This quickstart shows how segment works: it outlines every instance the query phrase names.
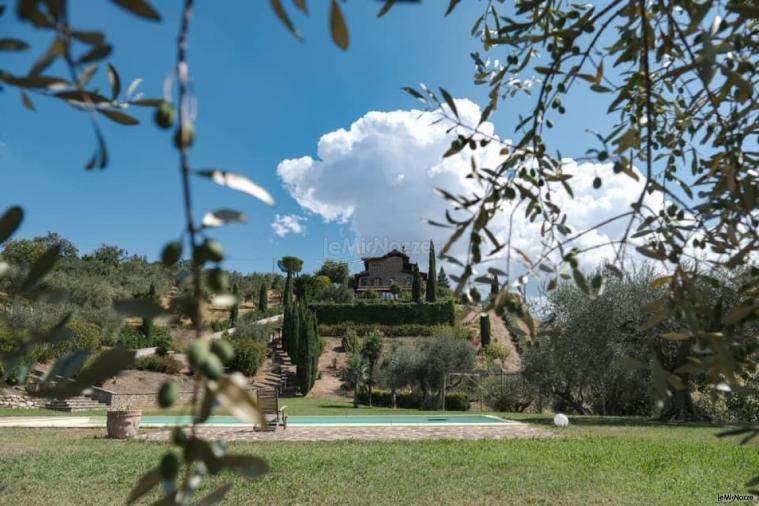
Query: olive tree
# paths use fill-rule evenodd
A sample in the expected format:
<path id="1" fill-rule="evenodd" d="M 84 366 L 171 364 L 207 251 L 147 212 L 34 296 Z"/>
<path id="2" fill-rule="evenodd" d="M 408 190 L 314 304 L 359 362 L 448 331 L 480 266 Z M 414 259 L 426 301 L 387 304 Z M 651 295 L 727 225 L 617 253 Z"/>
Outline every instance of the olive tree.
<path id="1" fill-rule="evenodd" d="M 663 272 L 654 285 L 663 289 L 661 297 L 646 307 L 645 331 L 667 320 L 683 330 L 659 336 L 686 344 L 690 373 L 704 374 L 712 384 L 731 389 L 742 389 L 741 373 L 757 363 L 758 336 L 744 331 L 759 319 L 759 271 L 755 263 L 759 239 L 756 127 L 759 109 L 754 90 L 759 76 L 756 63 L 759 10 L 754 2 L 737 0 L 613 0 L 595 3 L 576 3 L 559 0 L 521 0 L 514 3 L 488 2 L 471 30 L 483 49 L 472 53 L 475 83 L 488 89 L 488 99 L 477 123 L 462 121 L 450 93 L 425 86 L 408 89 L 436 118 L 449 124 L 455 137 L 444 156 L 498 146 L 499 161 L 491 166 L 478 166 L 474 157 L 471 178 L 480 183 L 480 190 L 466 196 L 440 191 L 457 213 L 447 215 L 445 224 L 454 230 L 439 254 L 446 259 L 453 244 L 465 237 L 468 241 L 461 274 L 455 278 L 459 294 L 473 281 L 487 284 L 500 275 L 500 289 L 493 305 L 514 315 L 517 328 L 533 342 L 543 330 L 524 302 L 527 281 L 541 275 L 548 291 L 555 289 L 563 279 L 571 280 L 590 298 L 602 293 L 608 276 L 620 276 L 632 259 L 647 258 L 659 263 Z M 573 198 L 573 174 L 564 154 L 557 152 L 548 131 L 559 126 L 579 87 L 594 97 L 582 107 L 598 107 L 613 123 L 599 132 L 596 125 L 572 123 L 572 131 L 590 130 L 585 152 L 569 153 L 576 160 L 611 164 L 614 178 L 630 179 L 629 208 L 582 229 L 574 229 L 571 208 L 560 205 L 562 195 Z M 540 253 L 529 255 L 513 246 L 510 232 L 499 238 L 491 229 L 494 219 L 518 213 L 540 226 Z M 701 285 L 720 283 L 720 272 L 749 266 L 747 281 L 739 288 L 740 302 L 728 310 L 712 306 Z M 492 135 L 483 126 L 498 107 L 525 108 L 511 142 Z M 649 370 L 659 398 L 665 399 L 683 387 L 674 374 L 666 374 L 655 355 L 630 363 L 631 367 Z M 587 279 L 581 270 L 582 254 L 592 250 L 612 251 L 603 274 Z M 475 273 L 481 263 L 488 262 L 488 273 Z M 599 175 L 592 184 L 597 189 L 606 183 Z M 746 427 L 748 435 L 759 435 L 759 427 Z M 502 252 L 501 266 L 491 262 Z"/>
<path id="2" fill-rule="evenodd" d="M 256 401 L 236 376 L 224 374 L 223 365 L 233 351 L 229 347 L 211 343 L 203 333 L 203 308 L 206 292 L 214 295 L 212 304 L 231 306 L 237 302 L 229 292 L 229 275 L 220 267 L 225 255 L 222 246 L 208 235 L 211 228 L 248 220 L 240 211 L 224 208 L 208 211 L 200 219 L 193 205 L 193 180 L 197 178 L 248 194 L 269 205 L 274 204 L 271 194 L 242 174 L 222 169 L 197 169 L 191 159 L 191 149 L 196 140 L 196 100 L 190 64 L 189 37 L 194 4 L 193 0 L 182 0 L 175 50 L 176 63 L 164 87 L 164 98 L 144 98 L 137 91 L 140 81 L 135 80 L 125 87 L 115 65 L 109 62 L 104 65 L 110 89 L 102 92 L 93 82 L 101 64 L 110 57 L 113 47 L 102 30 L 78 28 L 71 23 L 67 2 L 52 0 L 18 0 L 15 15 L 20 22 L 50 34 L 51 46 L 32 60 L 28 74 L 20 76 L 0 68 L 0 84 L 18 89 L 24 108 L 35 110 L 33 98 L 56 100 L 84 113 L 91 125 L 95 140 L 93 153 L 84 165 L 87 170 L 106 169 L 109 161 L 108 146 L 99 122 L 105 119 L 128 127 L 140 124 L 134 108 L 152 108 L 156 125 L 163 130 L 172 130 L 171 142 L 176 149 L 182 196 L 183 229 L 162 249 L 161 258 L 165 266 L 186 266 L 191 289 L 180 291 L 173 306 L 175 317 L 190 317 L 195 331 L 195 339 L 188 348 L 188 359 L 196 375 L 191 403 L 193 425 L 189 432 L 180 428 L 175 431 L 173 441 L 184 449 L 182 459 L 172 449 L 164 455 L 160 464 L 141 478 L 126 501 L 134 503 L 164 481 L 165 504 L 186 504 L 192 499 L 202 475 L 228 469 L 249 477 L 255 477 L 266 471 L 266 463 L 258 457 L 241 455 L 221 455 L 196 434 L 196 425 L 208 419 L 214 405 L 220 403 L 237 416 L 259 425 L 264 422 Z M 66 378 L 78 375 L 70 382 L 52 382 L 54 373 L 43 380 L 37 393 L 47 397 L 71 397 L 127 368 L 134 362 L 134 352 L 118 347 L 100 353 L 85 365 L 88 354 L 81 349 L 61 358 L 51 371 Z M 29 268 L 19 285 L 7 297 L 14 299 L 53 299 L 53 292 L 42 281 L 66 252 L 66 244 L 56 241 L 34 255 L 29 255 Z M 19 334 L 18 346 L 2 352 L 4 365 L 19 363 L 34 347 L 50 342 L 60 342 L 72 337 L 68 324 L 72 315 L 67 313 L 45 332 Z M 165 312 L 155 301 L 125 298 L 113 302 L 114 309 L 125 315 L 139 316 L 149 321 Z M 349 46 L 348 30 L 338 1 L 332 0 L 330 4 L 330 30 L 334 41 L 342 50 Z M 114 5 L 147 21 L 161 22 L 161 14 L 146 0 L 113 0 Z M 23 208 L 14 205 L 0 217 L 0 243 L 4 242 L 19 228 L 24 216 Z M 281 0 L 271 0 L 270 5 L 282 24 L 295 35 L 300 37 Z M 0 42 L 0 51 L 27 51 L 30 46 L 25 40 L 4 37 Z M 168 384 L 159 389 L 160 406 L 169 407 L 175 400 L 175 388 Z M 231 487 L 225 485 L 200 500 L 205 503 L 217 503 Z M 62 61 L 66 76 L 52 75 L 48 70 L 55 61 Z M 306 0 L 293 2 L 302 13 L 307 13 Z M 284 270 L 290 277 L 301 268 L 288 264 Z M 186 468 L 186 480 L 177 480 L 181 466 Z M 382 6 L 382 14 L 386 13 L 393 1 Z M 1 263 L 0 275 L 7 270 L 7 264 Z M 6 13 L 5 5 L 0 5 L 0 16 Z"/>

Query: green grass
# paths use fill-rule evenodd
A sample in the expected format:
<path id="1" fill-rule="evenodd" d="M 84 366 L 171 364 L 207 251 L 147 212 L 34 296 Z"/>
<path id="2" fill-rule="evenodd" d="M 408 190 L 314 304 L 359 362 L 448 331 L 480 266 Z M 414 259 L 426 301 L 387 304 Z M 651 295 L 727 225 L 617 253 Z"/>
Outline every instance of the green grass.
<path id="1" fill-rule="evenodd" d="M 744 492 L 747 479 L 759 473 L 759 445 L 738 446 L 735 440 L 720 440 L 713 435 L 721 429 L 703 426 L 668 426 L 637 418 L 572 417 L 569 429 L 555 430 L 552 438 L 521 440 L 308 443 L 304 442 L 231 443 L 230 452 L 261 455 L 268 460 L 271 471 L 258 481 L 249 482 L 227 473 L 204 481 L 203 492 L 231 480 L 235 485 L 226 504 L 570 504 L 713 504 L 718 494 Z M 121 504 L 138 476 L 155 465 L 168 445 L 135 441 L 125 442 L 103 439 L 103 429 L 0 429 L 0 501 L 4 504 Z M 362 414 L 370 410 L 340 407 L 346 403 L 307 399 L 288 400 L 294 414 Z M 524 414 L 502 414 L 545 428 L 550 428 L 550 417 Z M 372 415 L 391 410 L 372 409 Z"/>

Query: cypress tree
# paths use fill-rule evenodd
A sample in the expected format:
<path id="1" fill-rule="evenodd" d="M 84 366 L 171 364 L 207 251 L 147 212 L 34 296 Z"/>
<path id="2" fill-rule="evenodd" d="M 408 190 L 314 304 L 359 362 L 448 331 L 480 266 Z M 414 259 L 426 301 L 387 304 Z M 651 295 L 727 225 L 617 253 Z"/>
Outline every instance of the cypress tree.
<path id="1" fill-rule="evenodd" d="M 281 330 L 281 336 L 282 346 L 285 352 L 289 353 L 289 328 L 291 324 L 292 317 L 290 308 L 286 306 L 284 308 L 282 325 Z"/>
<path id="2" fill-rule="evenodd" d="M 491 282 L 490 291 L 490 296 L 492 297 L 496 297 L 499 291 L 500 287 L 500 285 L 498 279 L 497 274 L 495 274 Z"/>
<path id="3" fill-rule="evenodd" d="M 292 274 L 288 272 L 286 278 L 282 301 L 283 306 L 287 307 L 292 302 L 293 296 L 293 285 Z"/>
<path id="4" fill-rule="evenodd" d="M 310 389 L 311 368 L 312 364 L 310 357 L 310 345 L 309 338 L 310 330 L 308 309 L 304 308 L 302 304 L 297 303 L 298 323 L 298 327 L 296 341 L 297 341 L 296 362 L 296 376 L 299 389 L 303 395 L 307 394 Z"/>
<path id="5" fill-rule="evenodd" d="M 288 354 L 290 355 L 292 362 L 297 365 L 300 341 L 301 313 L 299 305 L 297 302 L 293 302 L 290 306 L 291 318 L 291 324 L 289 330 L 289 349 Z"/>
<path id="6" fill-rule="evenodd" d="M 152 319 L 143 317 L 142 322 L 140 327 L 140 331 L 145 337 L 150 338 L 152 337 L 152 332 L 153 324 Z M 151 302 L 158 302 L 158 299 L 156 295 L 156 291 L 155 284 L 151 283 L 148 291 L 144 298 Z"/>
<path id="7" fill-rule="evenodd" d="M 298 309 L 297 353 L 296 366 L 296 376 L 298 387 L 303 395 L 307 394 L 313 386 L 318 376 L 318 363 L 322 351 L 321 347 L 321 343 L 318 332 L 318 324 L 315 313 L 309 309 L 303 304 L 299 302 Z"/>
<path id="8" fill-rule="evenodd" d="M 450 288 L 450 283 L 446 273 L 445 272 L 443 267 L 442 265 L 438 273 L 437 284 L 442 287 L 449 288 Z"/>
<path id="9" fill-rule="evenodd" d="M 318 366 L 320 357 L 322 352 L 321 341 L 318 330 L 318 321 L 315 312 L 310 311 L 311 317 L 311 341 L 312 345 L 311 350 L 311 359 L 312 363 L 311 372 L 311 386 L 312 388 L 318 377 Z"/>
<path id="10" fill-rule="evenodd" d="M 239 293 L 239 289 L 237 284 L 233 285 L 232 293 L 235 297 L 235 303 L 230 307 L 229 318 L 229 322 L 230 328 L 235 327 L 238 318 L 239 310 L 239 298 L 238 300 Z"/>
<path id="11" fill-rule="evenodd" d="M 432 303 L 436 302 L 437 279 L 435 275 L 436 269 L 435 254 L 434 243 L 430 240 L 429 261 L 426 288 L 426 301 Z"/>
<path id="12" fill-rule="evenodd" d="M 268 292 L 264 283 L 262 283 L 260 288 L 259 295 L 258 308 L 262 313 L 266 313 L 268 306 Z"/>
<path id="13" fill-rule="evenodd" d="M 481 348 L 486 348 L 490 344 L 491 340 L 491 332 L 490 319 L 488 314 L 482 314 L 480 317 L 480 338 Z"/>
<path id="14" fill-rule="evenodd" d="M 419 273 L 418 267 L 419 266 L 415 265 L 413 270 L 412 287 L 412 300 L 416 303 L 421 303 L 421 277 Z"/>

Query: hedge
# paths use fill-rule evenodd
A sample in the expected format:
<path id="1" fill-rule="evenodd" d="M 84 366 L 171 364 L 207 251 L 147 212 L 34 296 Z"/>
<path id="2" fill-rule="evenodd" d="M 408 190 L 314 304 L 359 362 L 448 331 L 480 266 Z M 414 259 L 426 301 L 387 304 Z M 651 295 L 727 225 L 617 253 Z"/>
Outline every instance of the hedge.
<path id="1" fill-rule="evenodd" d="M 165 356 L 151 355 L 138 358 L 135 363 L 135 369 L 176 375 L 180 373 L 183 368 L 183 363 L 171 357 Z"/>
<path id="2" fill-rule="evenodd" d="M 320 324 L 335 324 L 349 321 L 360 324 L 367 323 L 371 324 L 394 325 L 414 324 L 421 325 L 455 324 L 455 306 L 452 301 L 420 304 L 412 303 L 397 303 L 367 304 L 360 302 L 352 304 L 312 304 L 311 309 L 315 311 Z"/>
<path id="3" fill-rule="evenodd" d="M 421 409 L 422 396 L 416 392 L 403 391 L 396 393 L 396 404 L 397 408 L 406 409 Z M 445 407 L 447 411 L 468 411 L 470 407 L 469 397 L 465 394 L 460 392 L 451 392 L 446 394 L 446 398 Z M 391 392 L 387 390 L 375 389 L 372 396 L 372 405 L 375 407 L 392 407 L 392 399 Z M 361 392 L 358 398 L 360 404 L 368 404 L 368 392 Z"/>

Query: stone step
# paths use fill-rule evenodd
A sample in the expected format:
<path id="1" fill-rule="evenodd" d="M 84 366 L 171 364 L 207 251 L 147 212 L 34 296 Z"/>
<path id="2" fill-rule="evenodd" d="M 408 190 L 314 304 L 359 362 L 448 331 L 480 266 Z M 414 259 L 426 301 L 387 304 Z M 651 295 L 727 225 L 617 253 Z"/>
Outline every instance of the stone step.
<path id="1" fill-rule="evenodd" d="M 104 409 L 109 407 L 105 404 L 86 396 L 78 396 L 67 399 L 53 399 L 47 402 L 44 407 L 48 409 L 69 412 Z"/>

